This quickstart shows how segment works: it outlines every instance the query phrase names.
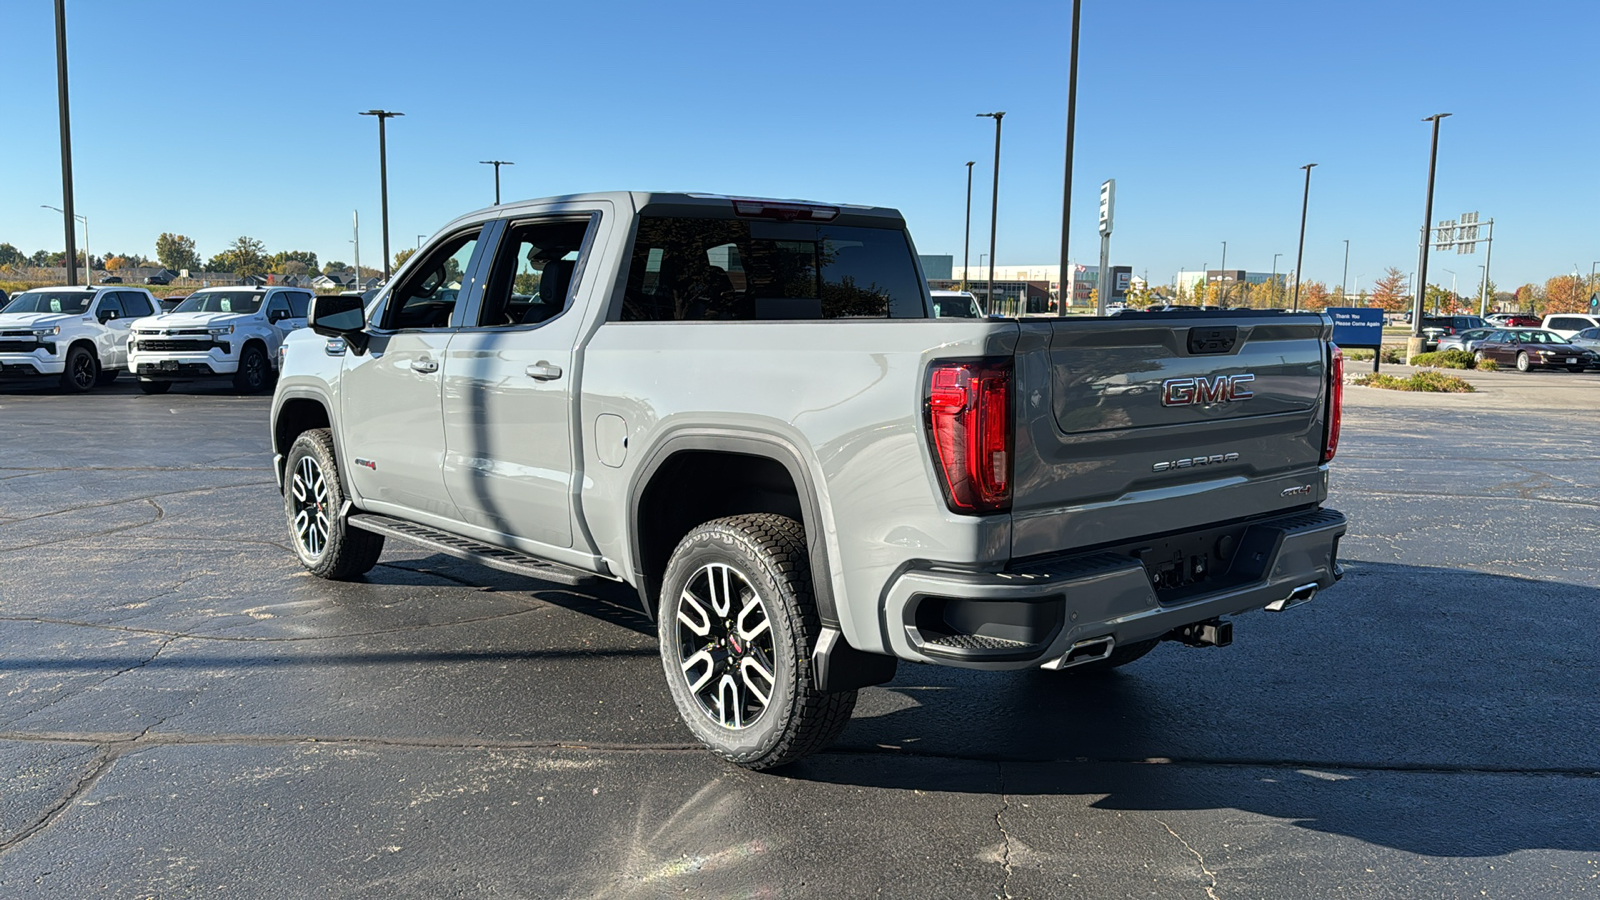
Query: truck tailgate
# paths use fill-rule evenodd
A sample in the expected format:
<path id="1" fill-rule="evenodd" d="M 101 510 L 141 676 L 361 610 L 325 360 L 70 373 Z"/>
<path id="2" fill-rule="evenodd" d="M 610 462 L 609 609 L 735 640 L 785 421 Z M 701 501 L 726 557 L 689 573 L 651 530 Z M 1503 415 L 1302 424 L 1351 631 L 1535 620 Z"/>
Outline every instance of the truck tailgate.
<path id="1" fill-rule="evenodd" d="M 1023 320 L 1016 362 L 1016 452 L 1013 487 L 1013 557 L 1027 557 L 1235 520 L 1323 501 L 1326 495 L 1326 469 L 1322 465 L 1327 384 L 1328 323 L 1316 314 L 1234 313 L 1185 315 L 1166 313 L 1102 319 Z"/>

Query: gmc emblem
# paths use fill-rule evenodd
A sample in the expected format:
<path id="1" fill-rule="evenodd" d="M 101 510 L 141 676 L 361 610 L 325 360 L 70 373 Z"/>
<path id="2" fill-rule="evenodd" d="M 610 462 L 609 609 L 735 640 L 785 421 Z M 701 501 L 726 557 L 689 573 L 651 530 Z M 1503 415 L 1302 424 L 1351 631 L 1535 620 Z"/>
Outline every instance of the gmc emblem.
<path id="1" fill-rule="evenodd" d="M 1252 398 L 1254 394 L 1246 386 L 1256 378 L 1252 373 L 1235 375 L 1219 375 L 1209 380 L 1205 377 L 1173 378 L 1162 382 L 1161 404 L 1166 407 L 1185 406 L 1200 406 Z"/>

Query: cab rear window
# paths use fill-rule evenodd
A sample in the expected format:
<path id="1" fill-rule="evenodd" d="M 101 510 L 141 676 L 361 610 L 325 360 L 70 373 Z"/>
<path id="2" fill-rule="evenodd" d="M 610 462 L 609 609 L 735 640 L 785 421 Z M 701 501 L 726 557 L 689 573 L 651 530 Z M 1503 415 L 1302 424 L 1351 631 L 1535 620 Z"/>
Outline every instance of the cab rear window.
<path id="1" fill-rule="evenodd" d="M 909 243 L 903 230 L 818 223 L 641 215 L 620 314 L 623 321 L 674 320 L 733 320 L 876 319 L 926 316 L 923 287 Z"/>

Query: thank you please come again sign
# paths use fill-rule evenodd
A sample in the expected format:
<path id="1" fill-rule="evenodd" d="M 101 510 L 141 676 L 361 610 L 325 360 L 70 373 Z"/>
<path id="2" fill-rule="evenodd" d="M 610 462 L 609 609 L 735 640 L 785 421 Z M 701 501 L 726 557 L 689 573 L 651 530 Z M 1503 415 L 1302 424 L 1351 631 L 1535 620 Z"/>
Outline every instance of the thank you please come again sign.
<path id="1" fill-rule="evenodd" d="M 1377 348 L 1382 344 L 1383 310 L 1375 308 L 1328 308 L 1324 311 L 1333 321 L 1332 342 L 1342 347 Z"/>

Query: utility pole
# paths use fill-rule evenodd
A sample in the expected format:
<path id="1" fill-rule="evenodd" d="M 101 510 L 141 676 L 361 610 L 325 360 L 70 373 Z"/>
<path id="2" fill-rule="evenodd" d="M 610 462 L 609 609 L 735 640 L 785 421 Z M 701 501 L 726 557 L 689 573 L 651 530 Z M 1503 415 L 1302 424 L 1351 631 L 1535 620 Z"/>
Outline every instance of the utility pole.
<path id="1" fill-rule="evenodd" d="M 1422 334 L 1422 323 L 1429 248 L 1428 235 L 1431 226 L 1439 130 L 1442 119 L 1452 114 L 1440 113 L 1426 118 L 1421 121 L 1432 122 L 1432 133 L 1425 206 L 1425 214 L 1421 235 L 1417 280 L 1413 285 L 1413 310 L 1412 333 L 1407 345 L 1407 362 L 1425 350 L 1425 341 Z"/>
<path id="2" fill-rule="evenodd" d="M 66 48 L 65 13 L 65 0 L 55 0 L 55 13 L 61 165 L 63 189 L 63 217 L 65 226 L 66 252 L 66 286 L 77 286 L 74 200 L 70 127 L 70 113 Z M 89 264 L 86 251 L 86 273 Z"/>
<path id="3" fill-rule="evenodd" d="M 993 117 L 996 126 L 991 218 L 991 236 L 986 304 L 985 312 L 993 314 L 994 308 L 994 270 L 996 266 L 996 240 L 1001 134 L 1002 119 L 1006 113 L 1002 111 L 976 114 L 979 117 Z"/>
<path id="4" fill-rule="evenodd" d="M 500 167 L 503 165 L 514 165 L 515 163 L 510 161 L 494 160 L 488 161 L 480 161 L 480 164 L 490 165 L 494 166 L 495 188 L 495 200 L 494 205 L 499 206 L 501 202 L 500 177 Z"/>
<path id="5" fill-rule="evenodd" d="M 383 243 L 383 266 L 384 280 L 387 281 L 390 275 L 391 265 L 389 241 L 386 168 L 386 148 L 385 123 L 387 118 L 404 116 L 404 113 L 377 109 L 361 112 L 360 115 L 377 117 L 379 125 L 381 210 Z M 359 281 L 359 266 L 357 273 Z"/>
<path id="6" fill-rule="evenodd" d="M 1069 241 L 1075 126 L 1081 0 L 1073 0 L 1069 60 L 1069 86 L 1065 153 L 1062 224 L 1061 235 L 1058 316 L 1065 316 L 1071 289 L 1075 287 L 1069 250 Z"/>
<path id="7" fill-rule="evenodd" d="M 1299 245 L 1295 270 L 1295 284 L 1292 311 L 1298 313 L 1298 299 L 1302 274 L 1304 238 L 1309 198 L 1309 186 L 1311 174 L 1311 170 L 1318 163 L 1311 163 L 1301 167 L 1306 171 Z"/>
<path id="8" fill-rule="evenodd" d="M 967 184 L 965 229 L 963 263 L 963 276 L 961 284 L 961 290 L 966 291 L 968 287 L 967 283 L 970 276 L 970 237 L 972 182 L 974 161 L 968 161 L 965 165 L 967 169 Z"/>

